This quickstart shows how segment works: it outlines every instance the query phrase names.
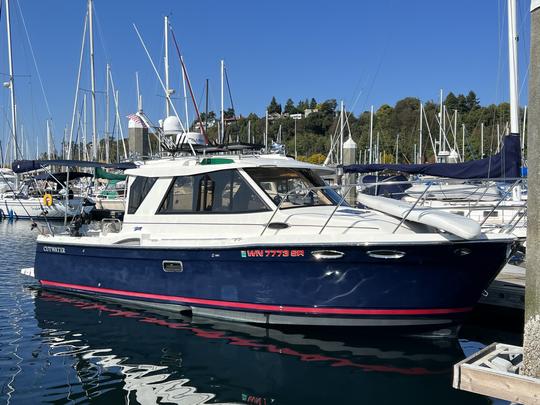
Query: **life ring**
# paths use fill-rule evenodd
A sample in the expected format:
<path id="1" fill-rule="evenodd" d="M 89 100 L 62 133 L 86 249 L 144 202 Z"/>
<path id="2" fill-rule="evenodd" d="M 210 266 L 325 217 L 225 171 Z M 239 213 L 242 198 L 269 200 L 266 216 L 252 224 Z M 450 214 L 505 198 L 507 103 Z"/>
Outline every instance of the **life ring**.
<path id="1" fill-rule="evenodd" d="M 52 205 L 53 203 L 53 199 L 52 195 L 47 193 L 43 197 L 43 204 L 48 207 Z"/>

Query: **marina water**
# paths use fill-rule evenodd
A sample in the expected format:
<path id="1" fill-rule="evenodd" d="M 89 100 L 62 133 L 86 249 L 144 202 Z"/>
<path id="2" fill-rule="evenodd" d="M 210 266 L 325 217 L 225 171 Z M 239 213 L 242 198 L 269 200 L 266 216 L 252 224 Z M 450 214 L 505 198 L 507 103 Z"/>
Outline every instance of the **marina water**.
<path id="1" fill-rule="evenodd" d="M 155 313 L 41 290 L 35 281 L 20 274 L 20 268 L 33 266 L 36 235 L 27 221 L 0 222 L 0 368 L 0 403 L 13 404 L 63 403 L 144 404 L 167 403 L 190 404 L 215 403 L 286 404 L 488 404 L 505 402 L 455 390 L 451 386 L 453 364 L 495 339 L 496 332 L 479 328 L 465 328 L 458 339 L 418 339 L 389 336 L 384 337 L 369 335 L 363 330 L 282 330 Z M 510 337 L 517 341 L 520 335 L 514 334 Z"/>

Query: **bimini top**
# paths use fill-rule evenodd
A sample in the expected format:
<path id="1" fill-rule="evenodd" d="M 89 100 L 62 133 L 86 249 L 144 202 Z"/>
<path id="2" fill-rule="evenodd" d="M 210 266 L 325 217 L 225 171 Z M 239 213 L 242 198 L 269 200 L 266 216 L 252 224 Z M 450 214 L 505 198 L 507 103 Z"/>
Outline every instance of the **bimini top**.
<path id="1" fill-rule="evenodd" d="M 42 169 L 48 166 L 59 166 L 74 167 L 109 168 L 123 170 L 137 167 L 137 165 L 131 162 L 113 163 L 109 164 L 101 162 L 96 162 L 76 160 L 17 160 L 12 163 L 12 168 L 15 173 L 23 173 Z"/>
<path id="2" fill-rule="evenodd" d="M 389 171 L 402 172 L 412 174 L 421 174 L 441 177 L 461 179 L 489 179 L 516 178 L 521 176 L 521 158 L 520 139 L 518 135 L 513 134 L 504 137 L 502 152 L 487 158 L 460 163 L 405 164 L 367 164 L 363 165 L 359 164 L 344 166 L 344 172 L 357 173 L 368 173 L 388 170 Z"/>
<path id="3" fill-rule="evenodd" d="M 281 155 L 273 154 L 265 155 L 210 155 L 207 157 L 202 156 L 196 157 L 192 156 L 188 156 L 145 161 L 142 165 L 135 169 L 126 170 L 126 174 L 130 176 L 155 177 L 168 177 L 192 175 L 200 173 L 216 171 L 235 168 L 262 167 L 280 167 L 313 170 L 319 174 L 326 175 L 334 173 L 334 169 L 304 162 L 298 161 L 292 158 Z"/>

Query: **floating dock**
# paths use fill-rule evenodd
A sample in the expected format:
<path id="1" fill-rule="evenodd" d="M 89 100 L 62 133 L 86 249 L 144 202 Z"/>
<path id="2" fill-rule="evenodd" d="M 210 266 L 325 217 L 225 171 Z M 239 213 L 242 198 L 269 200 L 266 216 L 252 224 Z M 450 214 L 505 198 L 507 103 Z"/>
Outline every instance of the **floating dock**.
<path id="1" fill-rule="evenodd" d="M 520 310 L 524 310 L 525 294 L 525 285 L 526 271 L 525 267 L 507 264 L 502 270 L 487 290 L 487 294 L 480 299 L 480 304 L 490 305 L 494 306 Z"/>
<path id="2" fill-rule="evenodd" d="M 453 387 L 458 389 L 498 398 L 521 404 L 540 404 L 540 380 L 534 378 L 521 375 L 520 371 L 523 355 L 522 347 L 496 343 L 494 343 L 454 365 Z"/>

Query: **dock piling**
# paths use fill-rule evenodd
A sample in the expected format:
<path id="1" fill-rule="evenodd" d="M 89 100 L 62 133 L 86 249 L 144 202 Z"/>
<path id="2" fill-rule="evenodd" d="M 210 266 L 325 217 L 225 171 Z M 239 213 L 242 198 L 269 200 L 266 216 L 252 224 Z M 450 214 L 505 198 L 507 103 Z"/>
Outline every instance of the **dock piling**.
<path id="1" fill-rule="evenodd" d="M 528 159 L 528 187 L 529 187 L 527 208 L 528 216 L 526 272 L 525 311 L 524 340 L 523 350 L 524 354 L 522 373 L 528 376 L 540 378 L 540 162 L 537 158 Z M 536 157 L 540 152 L 540 18 L 540 0 L 531 0 L 531 17 L 530 65 L 528 89 L 528 108 L 529 112 L 528 123 L 527 156 Z"/>

